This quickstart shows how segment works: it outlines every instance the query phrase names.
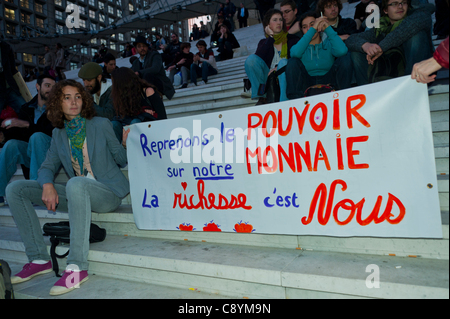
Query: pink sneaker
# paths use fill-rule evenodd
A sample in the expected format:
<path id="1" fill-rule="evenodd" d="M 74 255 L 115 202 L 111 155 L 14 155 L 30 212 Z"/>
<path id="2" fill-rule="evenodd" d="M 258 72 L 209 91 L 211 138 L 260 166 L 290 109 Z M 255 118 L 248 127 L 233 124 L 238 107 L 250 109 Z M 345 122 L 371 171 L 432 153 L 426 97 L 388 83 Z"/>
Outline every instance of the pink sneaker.
<path id="1" fill-rule="evenodd" d="M 37 264 L 29 263 L 25 264 L 22 270 L 22 271 L 11 277 L 11 280 L 12 284 L 16 284 L 24 282 L 29 280 L 34 277 L 39 275 L 48 273 L 52 271 L 52 266 L 51 261 L 50 261 L 45 264 Z"/>
<path id="2" fill-rule="evenodd" d="M 80 284 L 85 282 L 89 279 L 87 270 L 81 271 L 76 271 L 66 270 L 62 276 L 55 284 L 50 291 L 50 295 L 59 295 L 67 293 L 71 291 L 76 288 L 79 288 Z"/>

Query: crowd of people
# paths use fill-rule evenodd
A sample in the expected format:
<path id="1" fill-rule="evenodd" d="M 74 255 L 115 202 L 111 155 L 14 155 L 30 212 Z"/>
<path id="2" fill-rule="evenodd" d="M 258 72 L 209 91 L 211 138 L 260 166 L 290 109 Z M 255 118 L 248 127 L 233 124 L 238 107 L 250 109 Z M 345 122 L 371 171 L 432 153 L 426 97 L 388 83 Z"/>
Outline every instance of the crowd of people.
<path id="1" fill-rule="evenodd" d="M 300 13 L 294 0 L 284 0 L 281 4 L 280 10 L 270 9 L 263 19 L 265 38 L 260 41 L 256 53 L 246 60 L 245 67 L 252 89 L 251 98 L 257 100 L 257 105 L 274 102 L 266 98 L 273 86 L 269 80 L 271 72 L 276 72 L 280 89 L 278 101 L 300 98 L 324 90 L 312 90 L 316 87 L 326 87 L 328 91 L 339 90 L 411 74 L 415 64 L 432 57 L 434 50 L 432 39 L 432 22 L 431 15 L 435 9 L 434 5 L 426 3 L 419 3 L 413 7 L 411 0 L 363 0 L 357 6 L 354 19 L 341 17 L 342 4 L 340 0 L 318 0 L 316 10 Z M 370 27 L 375 20 L 366 21 L 376 9 L 380 12 L 379 27 Z M 414 79 L 421 81 L 421 72 L 413 75 Z"/>
<path id="2" fill-rule="evenodd" d="M 176 73 L 181 72 L 182 87 L 187 87 L 189 79 L 195 86 L 199 77 L 206 84 L 209 77 L 218 73 L 216 61 L 234 58 L 232 49 L 240 45 L 231 31 L 233 27 L 225 17 L 233 10 L 228 0 L 210 40 L 218 45 L 219 56 L 202 40 L 197 42 L 198 53 L 193 55 L 190 42 L 181 43 L 174 32 L 171 43 L 166 44 L 163 38 L 158 39 L 162 54 L 152 48 L 146 37 L 138 36 L 132 46 L 139 57 L 134 57 L 131 68 L 117 67 L 114 56 L 104 50 L 101 55 L 104 67 L 93 61 L 82 66 L 78 74 L 84 85 L 73 80 L 65 80 L 61 73 L 61 58 L 65 51 L 58 44 L 56 54 L 45 46 L 45 70 L 36 80 L 37 95 L 29 102 L 25 102 L 13 77 L 17 72 L 11 47 L 4 41 L 0 41 L 0 141 L 3 145 L 0 154 L 0 206 L 4 205 L 6 197 L 24 243 L 29 261 L 20 272 L 13 277 L 13 284 L 26 281 L 37 275 L 50 272 L 52 267 L 33 204 L 44 206 L 50 211 L 68 211 L 71 230 L 71 242 L 66 271 L 61 279 L 56 282 L 50 293 L 56 295 L 70 291 L 75 286 L 68 286 L 67 278 L 77 272 L 78 284 L 87 280 L 90 218 L 91 211 L 102 212 L 114 211 L 129 192 L 129 183 L 119 168 L 127 165 L 126 144 L 130 124 L 167 119 L 162 97 L 170 99 L 176 94 L 173 84 Z M 252 86 L 252 98 L 263 104 L 268 103 L 264 86 L 271 73 L 275 72 L 280 88 L 280 102 L 303 97 L 311 86 L 326 84 L 335 89 L 345 89 L 354 84 L 361 85 L 408 74 L 418 82 L 428 83 L 434 80 L 436 71 L 442 66 L 448 68 L 448 37 L 434 53 L 431 40 L 431 14 L 434 9 L 427 5 L 412 8 L 410 0 L 383 0 L 379 5 L 383 14 L 379 28 L 368 28 L 363 13 L 355 12 L 360 22 L 340 17 L 341 0 L 318 0 L 316 11 L 304 10 L 301 15 L 294 0 L 283 0 L 281 10 L 269 9 L 265 11 L 263 19 L 265 38 L 261 40 L 255 53 L 246 59 L 245 69 Z M 54 184 L 54 177 L 62 165 L 69 179 L 66 185 Z M 21 163 L 26 180 L 9 183 L 17 167 Z M 374 1 L 362 0 L 362 4 L 367 6 Z M 303 6 L 305 1 L 298 1 Z"/>

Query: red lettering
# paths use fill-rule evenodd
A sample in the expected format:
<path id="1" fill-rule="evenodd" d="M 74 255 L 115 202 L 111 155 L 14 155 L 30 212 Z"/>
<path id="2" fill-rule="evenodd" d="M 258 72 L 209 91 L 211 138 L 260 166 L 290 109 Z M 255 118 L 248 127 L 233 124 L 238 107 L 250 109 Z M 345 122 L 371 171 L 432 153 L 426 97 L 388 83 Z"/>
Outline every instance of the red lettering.
<path id="1" fill-rule="evenodd" d="M 302 172 L 302 166 L 300 156 L 303 158 L 307 167 L 308 171 L 312 171 L 311 159 L 310 150 L 310 145 L 309 141 L 305 141 L 305 147 L 306 151 L 303 151 L 303 150 L 300 145 L 296 142 L 294 144 L 295 150 L 295 154 L 297 165 L 297 172 Z"/>
<path id="2" fill-rule="evenodd" d="M 265 170 L 270 173 L 276 172 L 278 168 L 278 162 L 277 155 L 275 151 L 272 146 L 267 146 L 263 154 L 263 165 Z M 269 167 L 267 163 L 267 157 L 269 152 L 271 152 L 272 156 L 272 167 Z"/>
<path id="3" fill-rule="evenodd" d="M 265 137 L 271 137 L 276 131 L 277 125 L 277 121 L 275 113 L 272 111 L 270 111 L 265 114 L 262 126 L 262 131 Z M 271 117 L 272 117 L 272 128 L 269 134 L 267 134 L 267 126 L 268 118 Z"/>
<path id="4" fill-rule="evenodd" d="M 280 173 L 283 173 L 284 170 L 283 165 L 283 157 L 285 159 L 292 171 L 293 172 L 295 172 L 295 161 L 293 149 L 293 144 L 291 143 L 289 143 L 289 157 L 284 150 L 281 145 L 278 144 L 278 154 L 280 170 Z"/>
<path id="5" fill-rule="evenodd" d="M 323 103 L 318 103 L 318 104 L 314 106 L 310 113 L 310 122 L 311 126 L 316 132 L 320 132 L 324 130 L 326 126 L 328 113 L 326 105 Z M 322 109 L 322 119 L 321 123 L 317 126 L 315 119 L 316 113 L 319 108 Z"/>
<path id="6" fill-rule="evenodd" d="M 338 166 L 338 170 L 344 170 L 343 157 L 342 151 L 341 138 L 337 138 L 336 141 L 337 152 Z"/>
<path id="7" fill-rule="evenodd" d="M 251 138 L 251 129 L 258 127 L 260 125 L 261 125 L 263 119 L 261 114 L 257 113 L 249 113 L 248 116 L 248 132 L 247 139 L 250 140 Z M 258 120 L 257 124 L 252 124 L 252 117 L 256 117 Z"/>
<path id="8" fill-rule="evenodd" d="M 249 160 L 249 156 L 253 158 L 257 156 L 257 160 L 258 172 L 260 175 L 262 172 L 262 167 L 261 154 L 261 149 L 259 146 L 253 153 L 247 146 L 246 151 L 246 158 L 248 174 L 251 174 L 251 164 Z"/>
<path id="9" fill-rule="evenodd" d="M 366 101 L 366 97 L 362 94 L 357 94 L 359 95 L 350 96 L 347 100 L 346 106 L 346 110 L 347 122 L 348 128 L 353 128 L 352 118 L 352 114 L 360 123 L 367 127 L 370 127 L 370 125 L 357 111 L 364 105 Z M 361 101 L 353 108 L 351 106 L 351 102 L 357 100 Z"/>
<path id="10" fill-rule="evenodd" d="M 299 132 L 300 136 L 302 134 L 305 121 L 307 112 L 309 108 L 310 104 L 307 104 L 304 109 L 301 115 L 299 113 L 297 109 L 298 108 L 294 108 L 294 113 L 295 113 L 298 125 Z"/>
<path id="11" fill-rule="evenodd" d="M 320 140 L 319 140 L 317 144 L 317 146 L 314 161 L 314 166 L 313 170 L 316 171 L 317 171 L 318 162 L 319 160 L 323 160 L 326 166 L 327 170 L 331 170 L 331 167 L 326 153 Z"/>
<path id="12" fill-rule="evenodd" d="M 339 99 L 335 99 L 333 103 L 333 129 L 336 130 L 340 130 L 340 112 L 339 107 L 340 109 L 339 103 Z"/>
<path id="13" fill-rule="evenodd" d="M 285 131 L 283 128 L 282 123 L 282 109 L 279 109 L 278 114 L 278 125 L 279 135 L 282 136 L 287 136 L 290 132 L 292 127 L 293 121 L 293 117 L 292 113 L 293 109 L 291 106 L 289 109 L 289 116 L 288 125 Z"/>
<path id="14" fill-rule="evenodd" d="M 370 138 L 367 136 L 358 136 L 356 137 L 351 137 L 347 138 L 347 147 L 348 167 L 351 169 L 365 169 L 369 168 L 369 164 L 365 163 L 361 164 L 355 164 L 354 156 L 360 154 L 360 150 L 353 150 L 353 143 L 360 142 L 365 142 Z"/>
<path id="15" fill-rule="evenodd" d="M 203 180 L 198 180 L 197 187 L 198 203 L 194 205 L 193 201 L 194 195 L 190 195 L 189 204 L 187 200 L 186 193 L 182 198 L 182 193 L 178 194 L 174 193 L 174 201 L 173 208 L 177 208 L 177 204 L 180 209 L 186 208 L 187 210 L 196 209 L 206 209 L 208 210 L 213 209 L 222 210 L 242 208 L 248 210 L 252 209 L 252 206 L 246 205 L 247 200 L 246 195 L 242 193 L 238 194 L 237 199 L 235 195 L 230 195 L 230 201 L 223 195 L 219 194 L 218 198 L 218 202 L 216 206 L 216 195 L 210 192 L 206 198 L 204 194 L 205 192 L 205 185 Z"/>
<path id="16" fill-rule="evenodd" d="M 330 193 L 327 201 L 327 189 L 324 183 L 321 183 L 317 188 L 313 196 L 310 206 L 308 218 L 302 217 L 301 221 L 303 225 L 307 225 L 312 222 L 317 206 L 317 219 L 319 223 L 324 226 L 328 223 L 330 216 L 332 210 L 333 213 L 333 218 L 337 224 L 342 226 L 350 223 L 356 215 L 356 222 L 362 226 L 366 226 L 373 222 L 377 224 L 381 223 L 385 221 L 391 224 L 399 224 L 404 218 L 406 214 L 406 209 L 401 200 L 392 194 L 388 192 L 388 198 L 385 210 L 381 216 L 379 216 L 380 209 L 383 197 L 378 195 L 375 206 L 369 216 L 362 220 L 362 212 L 366 198 L 361 199 L 356 205 L 352 199 L 344 199 L 340 201 L 332 209 L 335 191 L 338 184 L 342 186 L 342 191 L 347 190 L 347 185 L 345 181 L 341 180 L 334 180 L 330 187 Z M 348 216 L 344 221 L 339 220 L 338 213 L 341 208 L 350 212 Z M 399 209 L 399 215 L 394 218 L 392 211 L 394 203 L 396 204 Z M 326 202 L 327 204 L 325 209 Z"/>

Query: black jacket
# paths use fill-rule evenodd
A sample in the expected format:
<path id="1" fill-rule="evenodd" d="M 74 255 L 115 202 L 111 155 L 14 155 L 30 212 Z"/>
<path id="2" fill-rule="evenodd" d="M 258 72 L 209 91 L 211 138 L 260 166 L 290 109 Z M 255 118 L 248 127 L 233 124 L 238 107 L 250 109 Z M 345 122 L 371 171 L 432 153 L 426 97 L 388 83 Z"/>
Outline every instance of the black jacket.
<path id="1" fill-rule="evenodd" d="M 30 124 L 28 128 L 19 128 L 15 127 L 10 129 L 4 130 L 5 135 L 8 140 L 11 139 L 21 140 L 27 142 L 32 135 L 37 132 L 41 132 L 51 137 L 54 127 L 47 117 L 47 110 L 41 115 L 36 124 L 34 122 L 35 113 L 35 109 L 29 106 L 37 102 L 38 96 L 37 94 L 32 100 L 22 106 L 18 115 L 18 119 L 29 122 Z"/>
<path id="2" fill-rule="evenodd" d="M 272 61 L 274 57 L 274 50 L 273 46 L 275 41 L 272 37 L 268 37 L 268 38 L 260 40 L 258 47 L 255 53 L 258 56 L 262 59 L 263 59 L 267 66 L 270 68 Z M 297 37 L 297 36 L 289 34 L 287 35 L 288 55 L 288 60 L 290 57 L 290 49 L 301 39 Z"/>

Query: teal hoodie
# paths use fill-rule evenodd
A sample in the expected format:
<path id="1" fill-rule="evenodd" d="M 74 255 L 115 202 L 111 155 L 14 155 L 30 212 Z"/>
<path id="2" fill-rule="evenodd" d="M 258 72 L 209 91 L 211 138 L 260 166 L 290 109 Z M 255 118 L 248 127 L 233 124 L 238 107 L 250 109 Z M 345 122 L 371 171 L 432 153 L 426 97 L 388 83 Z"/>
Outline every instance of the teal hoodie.
<path id="1" fill-rule="evenodd" d="M 298 43 L 291 48 L 290 53 L 291 57 L 300 58 L 304 65 L 310 76 L 323 76 L 330 70 L 336 58 L 347 54 L 348 50 L 345 44 L 334 30 L 330 26 L 325 29 L 325 32 L 327 38 L 317 45 L 311 45 L 309 44 L 317 30 L 311 27 L 305 35 L 300 39 Z"/>

